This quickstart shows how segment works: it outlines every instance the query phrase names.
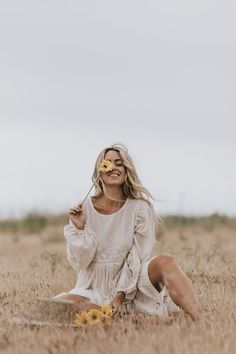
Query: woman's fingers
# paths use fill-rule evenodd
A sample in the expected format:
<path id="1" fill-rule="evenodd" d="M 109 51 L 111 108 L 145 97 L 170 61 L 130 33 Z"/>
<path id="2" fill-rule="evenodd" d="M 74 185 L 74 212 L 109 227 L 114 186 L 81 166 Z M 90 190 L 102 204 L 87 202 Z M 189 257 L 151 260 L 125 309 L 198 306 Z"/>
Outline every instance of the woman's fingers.
<path id="1" fill-rule="evenodd" d="M 69 213 L 74 215 L 78 212 L 76 210 L 71 208 L 69 211 Z"/>
<path id="2" fill-rule="evenodd" d="M 74 215 L 78 213 L 80 213 L 84 210 L 82 208 L 82 204 L 78 204 L 80 205 L 75 205 L 75 206 L 69 209 L 69 214 Z"/>
<path id="3" fill-rule="evenodd" d="M 82 212 L 82 208 L 78 207 L 74 207 L 70 209 L 69 208 L 69 212 L 72 214 L 74 214 Z"/>
<path id="4" fill-rule="evenodd" d="M 73 209 L 79 212 L 80 211 L 82 211 L 82 208 L 80 206 L 76 206 L 71 209 Z"/>
<path id="5" fill-rule="evenodd" d="M 118 315 L 122 315 L 124 314 L 123 307 L 122 305 L 115 307 L 113 306 L 112 312 L 112 316 L 115 317 L 120 316 Z"/>
<path id="6" fill-rule="evenodd" d="M 113 304 L 112 305 L 112 316 L 115 316 L 117 314 L 118 308 L 118 307 Z"/>

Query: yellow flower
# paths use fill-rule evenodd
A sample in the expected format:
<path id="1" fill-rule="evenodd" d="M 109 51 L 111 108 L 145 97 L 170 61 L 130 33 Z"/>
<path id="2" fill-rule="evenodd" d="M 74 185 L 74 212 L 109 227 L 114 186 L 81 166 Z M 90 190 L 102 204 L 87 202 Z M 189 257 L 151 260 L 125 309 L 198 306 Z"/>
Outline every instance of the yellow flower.
<path id="1" fill-rule="evenodd" d="M 112 162 L 108 160 L 103 159 L 100 165 L 99 171 L 104 172 L 108 172 L 112 170 L 113 168 Z"/>
<path id="2" fill-rule="evenodd" d="M 78 312 L 80 313 L 76 313 L 74 323 L 79 327 L 90 325 L 92 326 L 102 324 L 106 325 L 111 324 L 112 319 L 111 317 L 112 313 L 112 309 L 111 308 L 108 304 L 105 304 L 101 306 L 101 310 L 95 309 L 91 309 L 89 312 L 83 311 Z"/>
<path id="3" fill-rule="evenodd" d="M 102 313 L 100 313 L 102 312 L 96 309 L 91 309 L 88 313 L 88 317 L 89 317 L 91 321 L 98 321 L 98 323 L 101 316 Z"/>
<path id="4" fill-rule="evenodd" d="M 102 314 L 106 316 L 111 316 L 112 314 L 112 309 L 108 304 L 104 304 L 103 306 L 102 304 L 101 310 Z"/>
<path id="5" fill-rule="evenodd" d="M 112 171 L 113 167 L 113 165 L 111 161 L 103 159 L 101 163 L 99 168 L 99 172 L 107 172 Z M 98 175 L 91 187 L 87 194 L 83 200 L 80 204 L 81 207 L 87 198 L 92 189 L 99 178 L 100 177 L 100 173 L 98 173 Z"/>
<path id="6" fill-rule="evenodd" d="M 79 312 L 81 313 L 76 313 L 74 323 L 78 326 L 80 327 L 85 326 L 89 324 L 90 324 L 91 320 L 90 317 L 89 317 L 87 312 L 83 311 Z"/>

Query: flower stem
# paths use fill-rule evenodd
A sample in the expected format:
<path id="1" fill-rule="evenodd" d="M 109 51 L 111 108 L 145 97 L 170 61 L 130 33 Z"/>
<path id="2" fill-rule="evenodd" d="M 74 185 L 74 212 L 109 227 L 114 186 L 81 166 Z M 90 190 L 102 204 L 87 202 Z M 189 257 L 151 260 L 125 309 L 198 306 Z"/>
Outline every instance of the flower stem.
<path id="1" fill-rule="evenodd" d="M 83 204 L 86 200 L 94 186 L 100 175 L 100 173 L 92 185 L 85 197 L 80 205 L 81 207 Z"/>

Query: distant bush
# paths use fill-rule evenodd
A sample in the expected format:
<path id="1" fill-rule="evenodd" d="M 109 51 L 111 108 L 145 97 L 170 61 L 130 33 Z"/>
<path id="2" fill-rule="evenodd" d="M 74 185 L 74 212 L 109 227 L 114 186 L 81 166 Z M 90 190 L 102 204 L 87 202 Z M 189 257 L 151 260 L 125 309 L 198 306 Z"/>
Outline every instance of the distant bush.
<path id="1" fill-rule="evenodd" d="M 22 229 L 27 233 L 37 233 L 43 230 L 48 223 L 48 219 L 44 216 L 35 214 L 28 214 L 22 221 Z"/>
<path id="2" fill-rule="evenodd" d="M 21 219 L 9 219 L 0 221 L 0 231 L 4 232 L 19 233 L 31 234 L 38 233 L 42 232 L 46 227 L 51 226 L 57 226 L 66 224 L 68 221 L 68 216 L 65 214 L 59 215 L 55 215 L 47 214 L 43 215 L 36 213 L 30 213 Z"/>
<path id="3" fill-rule="evenodd" d="M 201 227 L 207 230 L 211 231 L 216 228 L 220 226 L 236 227 L 236 218 L 232 218 L 225 215 L 221 215 L 217 213 L 207 216 L 193 216 L 173 215 L 169 215 L 165 217 L 163 217 L 163 221 L 166 225 L 168 227 L 189 226 L 196 226 Z"/>
<path id="4" fill-rule="evenodd" d="M 53 227 L 63 227 L 68 221 L 68 214 L 62 214 L 58 215 L 46 214 L 31 213 L 20 219 L 12 219 L 4 220 L 0 221 L 0 232 L 20 233 L 29 234 L 41 233 L 42 231 L 50 229 L 51 233 L 53 237 Z M 233 218 L 215 213 L 209 216 L 205 216 L 199 217 L 194 216 L 172 215 L 162 216 L 162 221 L 160 225 L 159 232 L 164 232 L 165 229 L 190 226 L 199 227 L 211 231 L 220 226 L 236 227 L 236 218 Z"/>

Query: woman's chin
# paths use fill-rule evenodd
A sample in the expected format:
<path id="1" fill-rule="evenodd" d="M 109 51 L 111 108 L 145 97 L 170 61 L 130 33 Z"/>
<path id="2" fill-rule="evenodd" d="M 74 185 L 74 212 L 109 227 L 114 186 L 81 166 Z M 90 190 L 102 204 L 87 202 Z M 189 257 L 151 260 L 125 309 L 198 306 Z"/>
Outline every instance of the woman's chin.
<path id="1" fill-rule="evenodd" d="M 104 183 L 106 187 L 115 186 L 120 186 L 121 187 L 123 183 L 124 182 L 116 181 L 110 181 L 108 182 L 104 182 Z"/>

